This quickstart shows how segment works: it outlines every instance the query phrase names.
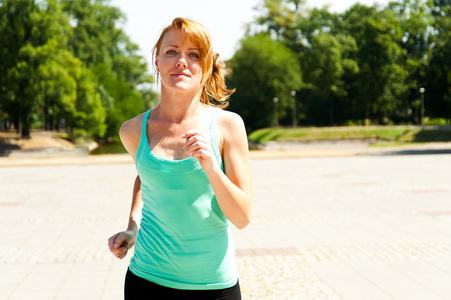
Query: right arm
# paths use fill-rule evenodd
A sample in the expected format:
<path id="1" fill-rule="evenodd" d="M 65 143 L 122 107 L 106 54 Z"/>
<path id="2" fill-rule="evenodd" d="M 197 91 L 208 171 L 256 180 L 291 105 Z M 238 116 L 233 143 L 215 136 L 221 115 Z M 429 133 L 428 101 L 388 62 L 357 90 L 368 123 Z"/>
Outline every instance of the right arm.
<path id="1" fill-rule="evenodd" d="M 132 248 L 136 241 L 139 226 L 138 226 L 141 215 L 142 206 L 141 191 L 141 181 L 138 174 L 135 179 L 132 196 L 132 201 L 128 225 L 126 230 L 115 234 L 108 239 L 108 243 L 110 250 L 117 258 L 122 259 L 127 255 L 128 250 Z M 120 130 L 120 137 L 123 144 L 126 149 L 135 160 L 140 141 L 142 119 L 143 115 L 140 115 L 135 118 L 128 121 L 123 124 Z"/>
<path id="2" fill-rule="evenodd" d="M 120 259 L 124 258 L 127 254 L 128 250 L 132 248 L 135 244 L 139 227 L 139 221 L 141 217 L 142 204 L 141 193 L 141 181 L 139 176 L 136 177 L 133 190 L 131 207 L 127 229 L 124 231 L 119 232 L 112 236 L 108 239 L 108 243 L 110 250 L 116 257 Z"/>

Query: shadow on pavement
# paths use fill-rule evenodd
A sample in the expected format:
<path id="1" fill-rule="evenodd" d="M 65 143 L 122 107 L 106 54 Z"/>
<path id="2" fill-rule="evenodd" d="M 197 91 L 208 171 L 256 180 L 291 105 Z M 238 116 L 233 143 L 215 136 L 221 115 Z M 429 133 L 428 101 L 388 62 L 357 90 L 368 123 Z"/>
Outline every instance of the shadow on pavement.
<path id="1" fill-rule="evenodd" d="M 0 157 L 5 157 L 9 156 L 11 152 L 18 150 L 20 150 L 20 147 L 17 145 L 13 145 L 5 142 L 5 140 L 0 137 Z"/>
<path id="2" fill-rule="evenodd" d="M 378 155 L 424 155 L 443 154 L 451 154 L 451 149 L 425 149 L 421 150 L 405 150 L 393 151 L 383 152 Z"/>

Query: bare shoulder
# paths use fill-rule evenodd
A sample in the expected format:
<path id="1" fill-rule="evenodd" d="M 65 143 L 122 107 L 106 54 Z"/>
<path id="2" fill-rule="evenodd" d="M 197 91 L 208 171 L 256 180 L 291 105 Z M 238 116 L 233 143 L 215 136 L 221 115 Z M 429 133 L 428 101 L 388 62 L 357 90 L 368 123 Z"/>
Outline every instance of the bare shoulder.
<path id="1" fill-rule="evenodd" d="M 247 136 L 244 122 L 240 115 L 236 113 L 228 111 L 222 111 L 218 118 L 219 135 L 221 136 L 223 145 L 227 146 L 228 145 L 237 145 L 237 146 L 241 143 L 247 144 Z"/>
<path id="2" fill-rule="evenodd" d="M 143 118 L 145 113 L 143 113 L 129 120 L 125 121 L 122 125 L 120 129 L 120 135 L 125 134 L 125 135 L 130 134 L 136 134 L 136 132 L 139 132 L 140 135 L 142 124 Z"/>
<path id="3" fill-rule="evenodd" d="M 139 146 L 141 136 L 141 132 L 143 119 L 145 113 L 143 113 L 129 120 L 124 122 L 121 127 L 119 133 L 120 138 L 124 146 L 134 159 Z"/>
<path id="4" fill-rule="evenodd" d="M 220 114 L 218 120 L 220 126 L 224 133 L 229 133 L 236 134 L 236 130 L 245 130 L 244 122 L 240 115 L 236 113 L 228 111 L 223 110 Z"/>

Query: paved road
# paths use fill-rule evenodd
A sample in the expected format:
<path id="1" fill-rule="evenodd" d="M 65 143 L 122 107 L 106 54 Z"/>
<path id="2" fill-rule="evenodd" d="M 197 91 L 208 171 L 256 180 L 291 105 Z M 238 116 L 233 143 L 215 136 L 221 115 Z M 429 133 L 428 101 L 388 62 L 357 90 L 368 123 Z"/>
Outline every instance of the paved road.
<path id="1" fill-rule="evenodd" d="M 255 159 L 251 161 L 255 187 L 254 216 L 251 225 L 243 231 L 234 230 L 237 252 L 237 260 L 244 299 L 385 299 L 420 300 L 451 299 L 451 154 L 437 154 L 433 155 L 398 155 L 333 157 L 286 159 Z M 0 299 L 16 300 L 41 299 L 122 299 L 123 279 L 129 258 L 119 261 L 108 252 L 106 241 L 109 236 L 125 227 L 130 203 L 131 187 L 135 174 L 133 163 L 116 164 L 84 164 L 76 165 L 0 167 L 0 231 L 2 239 L 0 250 Z"/>

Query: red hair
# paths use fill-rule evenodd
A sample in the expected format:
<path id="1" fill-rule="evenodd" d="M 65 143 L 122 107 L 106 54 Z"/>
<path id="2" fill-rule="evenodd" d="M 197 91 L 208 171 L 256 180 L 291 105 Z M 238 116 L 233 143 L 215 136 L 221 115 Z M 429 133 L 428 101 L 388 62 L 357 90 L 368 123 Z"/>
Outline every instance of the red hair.
<path id="1" fill-rule="evenodd" d="M 199 90 L 200 92 L 200 100 L 205 104 L 212 106 L 223 108 L 228 107 L 228 99 L 235 90 L 230 90 L 226 88 L 225 81 L 225 77 L 227 73 L 225 69 L 225 65 L 219 61 L 219 54 L 213 52 L 210 35 L 204 26 L 192 20 L 184 18 L 177 18 L 173 20 L 172 24 L 164 28 L 157 42 L 153 48 L 152 52 L 155 56 L 159 55 L 162 43 L 165 36 L 171 29 L 179 29 L 194 43 L 199 47 L 201 65 L 203 74 Z"/>

